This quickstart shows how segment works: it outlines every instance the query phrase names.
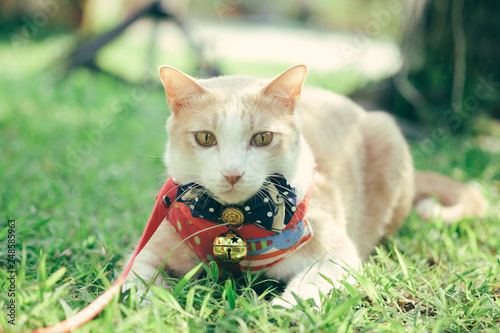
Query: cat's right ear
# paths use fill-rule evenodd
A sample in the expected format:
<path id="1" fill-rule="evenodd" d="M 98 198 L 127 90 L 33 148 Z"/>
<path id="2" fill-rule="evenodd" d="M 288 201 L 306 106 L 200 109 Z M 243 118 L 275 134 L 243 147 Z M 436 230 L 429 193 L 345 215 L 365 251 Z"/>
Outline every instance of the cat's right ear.
<path id="1" fill-rule="evenodd" d="M 169 107 L 174 114 L 180 112 L 189 101 L 192 98 L 200 95 L 205 92 L 204 88 L 199 85 L 194 78 L 191 77 L 172 67 L 166 66 L 160 66 L 160 75 L 166 94 Z"/>
<path id="2" fill-rule="evenodd" d="M 300 102 L 301 91 L 307 74 L 307 67 L 304 65 L 297 65 L 290 68 L 271 81 L 263 90 L 264 95 L 268 96 L 284 104 L 288 109 L 295 110 Z"/>

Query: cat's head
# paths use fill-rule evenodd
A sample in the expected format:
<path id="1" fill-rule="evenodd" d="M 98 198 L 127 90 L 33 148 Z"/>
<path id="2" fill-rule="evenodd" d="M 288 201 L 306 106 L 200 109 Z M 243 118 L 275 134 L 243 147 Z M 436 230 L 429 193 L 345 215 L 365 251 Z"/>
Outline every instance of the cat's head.
<path id="1" fill-rule="evenodd" d="M 160 74 L 166 93 L 169 107 L 173 113 L 166 123 L 169 137 L 165 159 L 169 174 L 179 183 L 195 182 L 209 190 L 217 199 L 227 204 L 235 204 L 243 202 L 255 194 L 263 184 L 267 177 L 275 173 L 283 174 L 287 179 L 293 179 L 297 170 L 301 146 L 301 119 L 297 112 L 302 86 L 307 73 L 307 66 L 299 65 L 291 68 L 272 80 L 264 80 L 247 76 L 225 76 L 204 80 L 197 80 L 171 67 L 164 66 L 160 67 Z"/>

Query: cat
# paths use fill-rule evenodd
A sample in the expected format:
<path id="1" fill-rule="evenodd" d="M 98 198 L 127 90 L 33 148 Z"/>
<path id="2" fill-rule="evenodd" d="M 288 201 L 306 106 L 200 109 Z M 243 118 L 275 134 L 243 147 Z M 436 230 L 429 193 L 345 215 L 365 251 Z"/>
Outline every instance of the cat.
<path id="1" fill-rule="evenodd" d="M 265 276 L 287 282 L 284 292 L 272 304 L 290 307 L 297 303 L 293 293 L 304 299 L 312 298 L 317 306 L 321 305 L 320 292 L 326 295 L 333 286 L 320 273 L 330 279 L 335 287 L 341 287 L 340 281 L 347 277 L 345 267 L 358 269 L 384 237 L 397 231 L 415 203 L 417 213 L 427 219 L 440 217 L 449 222 L 469 216 L 484 216 L 489 204 L 478 191 L 446 177 L 433 173 L 415 172 L 408 146 L 392 116 L 384 112 L 368 112 L 347 98 L 323 89 L 304 86 L 307 70 L 306 65 L 296 65 L 271 80 L 242 75 L 224 76 L 207 79 L 196 79 L 172 67 L 161 66 L 160 73 L 171 114 L 167 121 L 168 140 L 165 159 L 168 172 L 176 186 L 195 183 L 210 197 L 224 206 L 240 205 L 261 192 L 273 174 L 282 177 L 293 188 L 297 203 L 307 202 L 307 212 L 304 218 L 310 231 L 307 242 L 265 269 Z M 171 276 L 182 277 L 198 264 L 193 258 L 202 259 L 188 242 L 183 242 L 176 230 L 176 221 L 164 221 L 136 260 L 127 279 L 131 282 L 136 274 L 148 283 L 174 246 L 178 246 L 168 259 L 165 269 Z M 154 282 L 158 285 L 164 283 L 161 276 Z"/>

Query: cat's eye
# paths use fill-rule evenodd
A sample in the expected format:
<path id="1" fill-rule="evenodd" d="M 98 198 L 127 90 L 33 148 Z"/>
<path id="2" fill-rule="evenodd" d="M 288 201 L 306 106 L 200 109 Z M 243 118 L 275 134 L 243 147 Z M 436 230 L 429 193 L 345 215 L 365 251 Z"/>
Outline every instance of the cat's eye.
<path id="1" fill-rule="evenodd" d="M 273 133 L 269 131 L 265 131 L 267 132 L 256 133 L 258 134 L 254 135 L 251 141 L 252 144 L 259 147 L 263 147 L 269 145 L 271 142 L 273 138 Z"/>
<path id="2" fill-rule="evenodd" d="M 208 147 L 212 146 L 216 144 L 216 139 L 214 134 L 210 132 L 205 131 L 195 132 L 195 138 L 196 140 L 201 146 Z"/>

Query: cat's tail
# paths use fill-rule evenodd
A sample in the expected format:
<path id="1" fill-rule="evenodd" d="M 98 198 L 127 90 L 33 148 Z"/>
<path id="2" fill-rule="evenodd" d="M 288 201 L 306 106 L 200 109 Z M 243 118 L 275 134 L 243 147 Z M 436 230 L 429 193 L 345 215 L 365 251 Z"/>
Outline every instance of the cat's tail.
<path id="1" fill-rule="evenodd" d="M 485 217 L 489 205 L 487 201 L 478 190 L 470 186 L 461 183 L 445 176 L 431 172 L 422 172 L 418 171 L 415 175 L 415 194 L 414 201 L 415 209 L 418 215 L 427 220 L 435 219 L 439 217 L 445 222 L 449 223 L 454 222 L 467 217 Z"/>

